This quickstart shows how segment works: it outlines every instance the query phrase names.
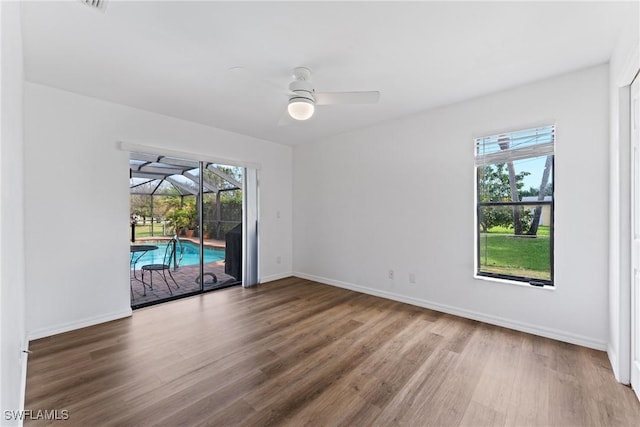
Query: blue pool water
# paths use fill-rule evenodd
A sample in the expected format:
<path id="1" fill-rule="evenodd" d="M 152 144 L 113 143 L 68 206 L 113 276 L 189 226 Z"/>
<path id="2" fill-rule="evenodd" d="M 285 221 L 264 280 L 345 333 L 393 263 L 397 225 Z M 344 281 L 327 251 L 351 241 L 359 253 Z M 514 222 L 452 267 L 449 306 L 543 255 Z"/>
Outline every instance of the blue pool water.
<path id="1" fill-rule="evenodd" d="M 188 241 L 181 241 L 176 249 L 179 258 L 180 248 L 180 243 L 182 246 L 182 259 L 179 263 L 180 266 L 193 265 L 199 264 L 199 247 L 200 246 Z M 152 244 L 158 246 L 158 249 L 145 253 L 136 263 L 136 268 L 139 269 L 141 265 L 150 264 L 162 264 L 168 242 L 145 242 L 145 244 Z M 217 249 L 211 248 L 204 246 L 204 263 L 219 261 L 225 259 L 225 253 L 224 249 Z"/>

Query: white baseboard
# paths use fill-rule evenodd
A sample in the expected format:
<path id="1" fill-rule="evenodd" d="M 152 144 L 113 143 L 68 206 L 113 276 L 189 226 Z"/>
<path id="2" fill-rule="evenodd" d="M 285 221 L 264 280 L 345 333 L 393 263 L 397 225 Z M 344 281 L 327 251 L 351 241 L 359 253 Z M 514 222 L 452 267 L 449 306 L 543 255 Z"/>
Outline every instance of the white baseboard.
<path id="1" fill-rule="evenodd" d="M 130 307 L 128 310 L 124 310 L 120 312 L 110 313 L 105 315 L 93 317 L 39 329 L 33 331 L 29 331 L 28 336 L 28 340 L 33 340 L 46 337 L 53 335 L 102 323 L 127 317 L 132 316 L 132 311 Z"/>
<path id="2" fill-rule="evenodd" d="M 380 290 L 322 277 L 299 272 L 293 272 L 293 276 L 297 277 L 380 297 L 442 312 L 470 319 L 527 333 L 603 351 L 607 351 L 607 343 L 584 336 L 555 329 L 542 327 L 510 319 L 447 305 L 439 303 Z"/>
<path id="3" fill-rule="evenodd" d="M 294 274 L 290 270 L 289 272 L 270 275 L 261 277 L 260 279 L 260 283 L 265 283 L 290 277 Z"/>

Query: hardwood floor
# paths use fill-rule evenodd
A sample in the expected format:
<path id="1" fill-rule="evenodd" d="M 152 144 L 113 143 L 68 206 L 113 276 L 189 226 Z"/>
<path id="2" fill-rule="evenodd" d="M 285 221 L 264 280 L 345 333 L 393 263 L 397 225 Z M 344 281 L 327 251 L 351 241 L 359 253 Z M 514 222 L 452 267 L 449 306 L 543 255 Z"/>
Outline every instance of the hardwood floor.
<path id="1" fill-rule="evenodd" d="M 60 425 L 220 425 L 360 426 L 365 425 L 511 426 L 516 425 L 555 426 L 640 426 L 640 405 L 631 389 L 615 382 L 605 353 L 291 277 L 251 289 L 231 288 L 136 311 L 133 317 L 34 341 L 28 364 L 26 410 L 68 410 L 69 419 Z M 26 425 L 44 425 L 48 422 L 27 420 Z"/>

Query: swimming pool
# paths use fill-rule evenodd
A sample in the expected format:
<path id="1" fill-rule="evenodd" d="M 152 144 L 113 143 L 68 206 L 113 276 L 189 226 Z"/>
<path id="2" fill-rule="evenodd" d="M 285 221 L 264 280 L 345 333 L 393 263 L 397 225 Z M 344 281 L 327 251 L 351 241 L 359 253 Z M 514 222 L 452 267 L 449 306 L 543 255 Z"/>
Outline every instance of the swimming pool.
<path id="1" fill-rule="evenodd" d="M 193 243 L 188 241 L 180 241 L 176 249 L 179 257 L 180 249 L 180 243 L 182 246 L 182 260 L 178 262 L 180 266 L 193 265 L 199 264 L 199 245 Z M 163 263 L 163 259 L 168 242 L 164 241 L 156 242 L 149 242 L 145 241 L 145 244 L 153 244 L 158 246 L 158 249 L 145 253 L 136 263 L 137 268 L 139 269 L 141 265 L 150 264 L 159 264 Z M 204 246 L 204 263 L 219 261 L 225 259 L 225 253 L 224 249 L 211 248 Z"/>

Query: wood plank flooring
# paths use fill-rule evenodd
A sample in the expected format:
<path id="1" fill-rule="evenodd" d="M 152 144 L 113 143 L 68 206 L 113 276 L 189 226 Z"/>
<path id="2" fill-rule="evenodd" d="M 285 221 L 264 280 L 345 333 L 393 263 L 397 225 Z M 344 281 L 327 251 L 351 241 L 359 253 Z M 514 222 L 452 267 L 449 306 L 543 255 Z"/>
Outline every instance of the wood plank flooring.
<path id="1" fill-rule="evenodd" d="M 314 426 L 430 426 L 640 426 L 640 405 L 630 388 L 616 383 L 605 353 L 296 278 L 288 278 L 249 289 L 231 288 L 136 311 L 132 317 L 31 342 L 25 408 L 32 410 L 68 410 L 69 420 L 56 422 L 61 425 L 124 426 L 134 425 L 201 426 L 265 426 L 269 425 Z M 25 425 L 47 425 L 49 421 L 27 420 Z"/>

